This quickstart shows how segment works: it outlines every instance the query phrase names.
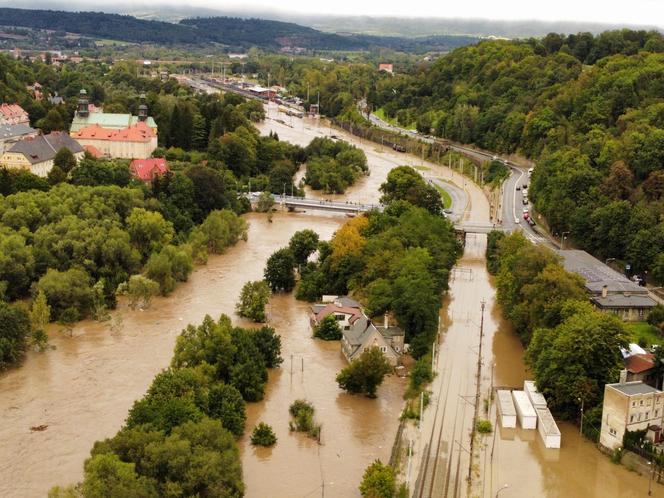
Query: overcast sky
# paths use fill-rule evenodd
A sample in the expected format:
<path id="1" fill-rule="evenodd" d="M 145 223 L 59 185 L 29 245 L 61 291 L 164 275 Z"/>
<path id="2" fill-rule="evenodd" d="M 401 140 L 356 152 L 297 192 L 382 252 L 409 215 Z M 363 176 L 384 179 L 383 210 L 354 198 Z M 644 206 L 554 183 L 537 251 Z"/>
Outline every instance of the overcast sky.
<path id="1" fill-rule="evenodd" d="M 223 10 L 236 9 L 266 10 L 307 14 L 329 14 L 412 17 L 481 18 L 507 20 L 524 20 L 533 19 L 545 21 L 559 20 L 621 24 L 636 24 L 664 26 L 664 0 L 409 0 L 335 0 L 315 3 L 310 0 L 240 0 L 101 0 L 72 0 L 72 8 L 91 10 L 112 4 L 118 9 L 122 5 L 128 5 L 136 9 L 139 5 L 154 6 L 167 4 L 180 7 L 197 6 Z M 19 8 L 22 3 L 48 6 L 49 0 L 21 0 L 8 2 Z M 8 0 L 0 0 L 0 4 L 7 4 Z"/>

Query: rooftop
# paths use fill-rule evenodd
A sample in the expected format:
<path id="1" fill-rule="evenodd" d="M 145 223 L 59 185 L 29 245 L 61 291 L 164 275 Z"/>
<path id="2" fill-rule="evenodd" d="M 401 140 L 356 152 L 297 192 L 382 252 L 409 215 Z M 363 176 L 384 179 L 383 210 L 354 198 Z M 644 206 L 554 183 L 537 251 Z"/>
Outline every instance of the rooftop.
<path id="1" fill-rule="evenodd" d="M 151 159 L 145 159 L 133 160 L 130 165 L 130 171 L 139 179 L 143 181 L 151 181 L 155 176 L 163 174 L 169 171 L 166 159 L 162 158 L 153 158 Z"/>
<path id="2" fill-rule="evenodd" d="M 635 354 L 628 357 L 624 359 L 624 365 L 625 369 L 631 373 L 638 374 L 650 370 L 654 365 L 653 358 L 654 360 L 654 355 L 649 353 L 644 354 Z"/>
<path id="3" fill-rule="evenodd" d="M 53 159 L 58 151 L 63 148 L 67 148 L 74 154 L 84 151 L 81 145 L 64 132 L 52 132 L 51 134 L 25 138 L 15 143 L 9 150 L 9 152 L 23 154 L 31 164 L 36 164 Z"/>
<path id="4" fill-rule="evenodd" d="M 38 131 L 25 124 L 6 124 L 4 125 L 0 125 L 0 140 L 6 140 L 11 138 L 23 136 L 23 135 L 36 134 Z"/>
<path id="5" fill-rule="evenodd" d="M 563 258 L 563 265 L 566 270 L 577 274 L 584 278 L 586 282 L 586 287 L 588 291 L 594 294 L 601 294 L 602 288 L 606 285 L 609 293 L 622 293 L 626 292 L 634 294 L 647 294 L 647 290 L 631 281 L 625 276 L 608 266 L 585 251 L 579 250 L 556 250 L 556 253 Z"/>
<path id="6" fill-rule="evenodd" d="M 18 104 L 8 104 L 4 103 L 0 105 L 0 117 L 7 119 L 11 119 L 11 118 L 27 116 L 27 112 Z"/>
<path id="7" fill-rule="evenodd" d="M 110 128 L 104 127 L 98 124 L 94 124 L 81 128 L 77 131 L 72 133 L 72 137 L 76 139 L 86 139 L 133 142 L 148 142 L 156 136 L 154 131 L 145 123 L 140 121 L 137 123 L 121 129 Z"/>
<path id="8" fill-rule="evenodd" d="M 646 384 L 641 381 L 633 381 L 620 384 L 622 383 L 607 384 L 607 387 L 612 388 L 621 392 L 629 396 L 643 394 L 659 393 L 663 392 L 651 386 Z"/>
<path id="9" fill-rule="evenodd" d="M 104 128 L 120 130 L 139 123 L 138 117 L 130 114 L 107 113 L 101 112 L 95 112 L 91 110 L 88 116 L 82 117 L 76 114 L 72 122 L 71 131 L 73 133 L 77 132 L 83 128 L 93 125 L 98 125 Z M 147 117 L 146 125 L 155 131 L 157 127 L 156 123 L 152 117 Z"/>
<path id="10" fill-rule="evenodd" d="M 633 294 L 629 293 L 617 294 L 609 294 L 605 297 L 600 296 L 595 296 L 591 298 L 592 302 L 601 308 L 651 308 L 656 306 L 656 302 L 646 294 Z"/>

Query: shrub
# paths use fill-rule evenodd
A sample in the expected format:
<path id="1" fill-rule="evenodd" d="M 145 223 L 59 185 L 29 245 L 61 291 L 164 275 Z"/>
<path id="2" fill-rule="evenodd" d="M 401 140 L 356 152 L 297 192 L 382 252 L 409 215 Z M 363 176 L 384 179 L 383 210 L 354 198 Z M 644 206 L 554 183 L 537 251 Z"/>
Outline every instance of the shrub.
<path id="1" fill-rule="evenodd" d="M 314 418 L 315 409 L 311 403 L 305 400 L 300 399 L 293 402 L 289 408 L 289 412 L 292 418 L 289 425 L 291 431 L 300 432 L 306 432 L 311 438 L 318 438 L 320 434 L 321 426 L 315 423 Z"/>
<path id="2" fill-rule="evenodd" d="M 277 438 L 272 429 L 268 424 L 261 422 L 254 429 L 251 436 L 251 445 L 269 446 L 273 446 L 277 442 Z"/>
<path id="3" fill-rule="evenodd" d="M 476 424 L 476 428 L 479 433 L 482 434 L 487 434 L 491 433 L 493 429 L 492 426 L 491 422 L 488 420 L 478 420 Z"/>
<path id="4" fill-rule="evenodd" d="M 351 393 L 363 393 L 370 397 L 376 397 L 376 389 L 382 382 L 386 374 L 392 371 L 392 367 L 378 347 L 373 347 L 364 351 L 359 358 L 355 360 L 338 374 L 336 380 L 341 388 Z"/>
<path id="5" fill-rule="evenodd" d="M 342 332 L 340 327 L 334 315 L 330 314 L 321 320 L 321 321 L 314 329 L 313 335 L 318 338 L 329 341 L 336 340 L 340 340 L 342 336 Z"/>

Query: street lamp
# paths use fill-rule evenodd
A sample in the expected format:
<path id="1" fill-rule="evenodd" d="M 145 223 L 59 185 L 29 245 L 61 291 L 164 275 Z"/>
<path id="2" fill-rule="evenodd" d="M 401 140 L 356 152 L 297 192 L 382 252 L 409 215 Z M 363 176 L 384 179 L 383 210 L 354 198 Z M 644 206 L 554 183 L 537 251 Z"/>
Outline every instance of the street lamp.
<path id="1" fill-rule="evenodd" d="M 495 497 L 496 498 L 498 498 L 499 494 L 505 489 L 509 488 L 510 486 L 509 484 L 505 484 L 496 492 Z"/>
<path id="2" fill-rule="evenodd" d="M 577 398 L 580 403 L 580 417 L 581 415 L 580 422 L 580 430 L 579 434 L 582 435 L 583 421 L 584 404 L 584 400 L 581 398 Z"/>
<path id="3" fill-rule="evenodd" d="M 572 233 L 569 231 L 565 231 L 561 233 L 561 237 L 560 250 L 563 250 L 564 244 L 564 240 L 566 239 L 565 235 Z"/>
<path id="4" fill-rule="evenodd" d="M 648 464 L 650 467 L 650 473 L 649 486 L 648 495 L 651 496 L 652 494 L 652 485 L 654 470 L 654 466 L 652 461 L 649 461 Z"/>

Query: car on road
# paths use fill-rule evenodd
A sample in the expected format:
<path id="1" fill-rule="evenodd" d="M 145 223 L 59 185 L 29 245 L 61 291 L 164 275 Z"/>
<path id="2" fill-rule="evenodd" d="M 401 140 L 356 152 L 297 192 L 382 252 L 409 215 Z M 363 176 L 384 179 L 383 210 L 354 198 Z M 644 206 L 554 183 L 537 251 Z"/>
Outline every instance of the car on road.
<path id="1" fill-rule="evenodd" d="M 516 188 L 517 191 L 520 191 L 521 190 L 521 186 L 519 185 L 517 185 Z"/>
<path id="2" fill-rule="evenodd" d="M 448 215 L 449 215 L 453 214 L 453 210 L 448 208 L 449 209 L 444 209 L 443 212 Z"/>
<path id="3" fill-rule="evenodd" d="M 330 138 L 333 139 L 339 139 L 339 137 L 338 136 L 333 134 L 334 135 L 330 135 Z"/>
<path id="4" fill-rule="evenodd" d="M 529 201 L 528 203 L 528 198 L 524 196 L 522 200 L 522 204 L 524 205 L 528 205 Z"/>

